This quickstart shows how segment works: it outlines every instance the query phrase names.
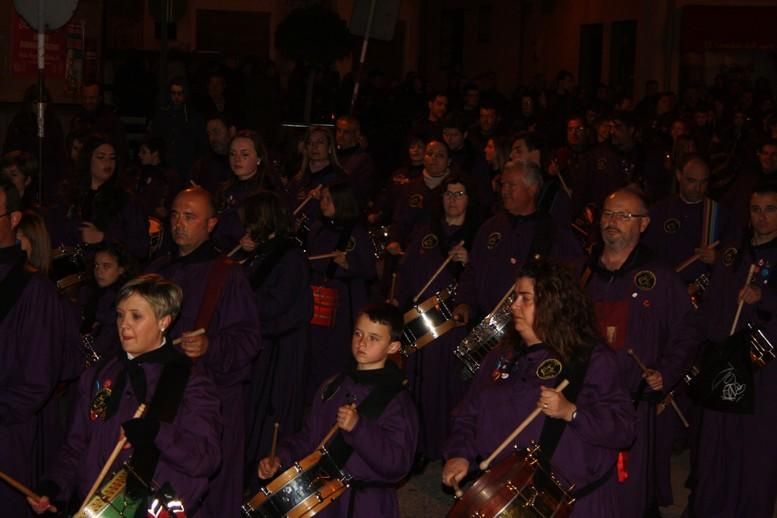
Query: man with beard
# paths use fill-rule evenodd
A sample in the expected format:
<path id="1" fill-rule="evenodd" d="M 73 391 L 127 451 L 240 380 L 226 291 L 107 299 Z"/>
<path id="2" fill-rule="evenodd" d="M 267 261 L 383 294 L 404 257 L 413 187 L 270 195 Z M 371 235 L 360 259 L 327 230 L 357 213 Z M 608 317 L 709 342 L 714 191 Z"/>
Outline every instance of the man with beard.
<path id="1" fill-rule="evenodd" d="M 163 256 L 149 265 L 148 271 L 160 274 L 179 285 L 185 294 L 180 315 L 170 330 L 170 336 L 182 339 L 180 346 L 184 353 L 210 374 L 215 383 L 224 418 L 221 444 L 223 461 L 220 471 L 210 483 L 210 489 L 203 506 L 204 516 L 219 516 L 239 508 L 242 499 L 244 442 L 243 403 L 243 387 L 251 373 L 251 365 L 259 353 L 260 337 L 255 298 L 242 269 L 219 254 L 210 240 L 210 234 L 218 221 L 211 195 L 199 186 L 179 192 L 172 205 L 170 222 L 173 239 L 178 250 L 171 255 Z M 199 328 L 206 329 L 204 334 L 195 333 Z"/>
<path id="2" fill-rule="evenodd" d="M 227 117 L 221 114 L 215 114 L 208 118 L 206 124 L 207 137 L 210 147 L 210 152 L 198 160 L 193 166 L 191 175 L 192 181 L 211 193 L 215 193 L 221 184 L 229 180 L 232 174 L 229 163 L 229 145 L 236 132 L 236 127 Z"/>
<path id="3" fill-rule="evenodd" d="M 619 510 L 614 516 L 640 517 L 657 510 L 658 501 L 656 492 L 658 477 L 668 476 L 671 451 L 656 452 L 654 437 L 657 420 L 669 418 L 668 411 L 656 417 L 656 404 L 678 381 L 690 362 L 691 348 L 678 345 L 672 341 L 675 330 L 690 306 L 684 287 L 673 270 L 654 259 L 650 251 L 640 243 L 640 237 L 650 223 L 647 207 L 639 192 L 626 189 L 614 192 L 605 199 L 600 222 L 602 244 L 595 248 L 581 279 L 588 295 L 594 302 L 599 329 L 606 342 L 616 353 L 622 385 L 632 394 L 638 414 L 637 438 L 631 448 L 621 453 L 617 467 L 619 484 L 618 490 Z M 636 362 L 627 353 L 632 350 L 650 369 L 644 375 Z"/>

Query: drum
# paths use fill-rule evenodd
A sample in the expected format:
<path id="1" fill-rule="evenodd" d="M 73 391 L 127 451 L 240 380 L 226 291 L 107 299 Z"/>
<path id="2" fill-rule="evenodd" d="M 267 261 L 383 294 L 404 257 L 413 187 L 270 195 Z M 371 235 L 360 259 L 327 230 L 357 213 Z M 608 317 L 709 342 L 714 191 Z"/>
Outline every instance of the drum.
<path id="1" fill-rule="evenodd" d="M 540 458 L 541 454 L 538 445 L 534 444 L 527 449 L 508 457 L 491 469 L 485 472 L 473 485 L 468 488 L 448 513 L 448 518 L 468 518 L 472 517 L 485 518 L 566 518 L 571 515 L 574 499 L 570 493 L 571 485 L 562 482 L 559 476 L 543 468 Z"/>
<path id="2" fill-rule="evenodd" d="M 453 353 L 464 363 L 465 369 L 464 374 L 472 378 L 477 372 L 481 363 L 492 349 L 500 342 L 512 320 L 512 315 L 510 307 L 514 300 L 515 294 L 511 293 L 504 302 L 482 320 L 456 348 Z"/>
<path id="3" fill-rule="evenodd" d="M 115 473 L 89 501 L 73 518 L 88 518 L 99 517 L 104 518 L 115 517 L 117 518 L 126 516 L 130 517 L 134 516 L 143 503 L 143 499 L 133 499 L 126 496 L 125 492 L 128 473 L 126 469 L 122 468 Z"/>
<path id="4" fill-rule="evenodd" d="M 451 297 L 455 292 L 455 286 L 451 286 L 438 292 L 421 303 L 415 306 L 404 314 L 404 327 L 401 342 L 402 346 L 401 353 L 406 356 L 422 348 L 455 327 L 457 323 L 453 318 L 452 311 L 448 304 Z"/>
<path id="5" fill-rule="evenodd" d="M 319 285 L 312 285 L 311 287 L 313 298 L 313 315 L 309 324 L 325 327 L 334 327 L 336 320 L 336 313 L 338 302 L 338 293 L 337 289 Z"/>
<path id="6" fill-rule="evenodd" d="M 80 286 L 84 284 L 87 280 L 86 269 L 86 262 L 84 258 L 84 251 L 81 246 L 69 247 L 63 245 L 54 250 L 50 276 L 55 283 L 59 293 L 73 300 L 76 300 Z"/>
<path id="7" fill-rule="evenodd" d="M 149 257 L 153 257 L 161 248 L 164 240 L 164 225 L 160 220 L 154 217 L 148 217 L 148 224 L 149 246 Z"/>
<path id="8" fill-rule="evenodd" d="M 315 516 L 338 497 L 349 487 L 351 477 L 337 466 L 325 448 L 321 447 L 282 473 L 266 486 L 241 508 L 241 515 L 245 518 L 278 518 L 282 517 L 297 518 Z"/>
<path id="9" fill-rule="evenodd" d="M 140 514 L 143 516 L 165 518 L 186 518 L 186 513 L 183 503 L 176 495 L 172 487 L 166 483 L 161 488 L 155 489 L 150 496 L 133 498 L 126 495 L 126 486 L 129 467 L 126 465 L 114 473 L 102 487 L 73 518 L 123 518 L 136 516 L 144 507 L 146 512 Z"/>

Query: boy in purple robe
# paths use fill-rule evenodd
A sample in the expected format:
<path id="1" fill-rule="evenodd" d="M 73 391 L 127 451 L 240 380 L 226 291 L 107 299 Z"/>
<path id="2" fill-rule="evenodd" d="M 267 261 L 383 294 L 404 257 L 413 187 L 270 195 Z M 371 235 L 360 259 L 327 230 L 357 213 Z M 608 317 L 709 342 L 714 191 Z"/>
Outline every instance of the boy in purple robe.
<path id="1" fill-rule="evenodd" d="M 570 495 L 577 499 L 572 510 L 572 517 L 607 518 L 617 515 L 616 463 L 619 448 L 625 448 L 633 441 L 635 433 L 635 414 L 629 395 L 621 383 L 615 354 L 602 344 L 596 328 L 593 307 L 570 272 L 563 266 L 543 261 L 532 261 L 521 269 L 515 284 L 516 300 L 511 306 L 514 332 L 485 358 L 481 372 L 487 369 L 491 376 L 481 376 L 473 383 L 464 399 L 452 414 L 452 430 L 444 449 L 443 484 L 456 487 L 466 476 L 476 473 L 478 462 L 489 457 L 525 418 L 538 408 L 542 411 L 516 439 L 515 446 L 522 449 L 537 441 L 544 459 L 550 462 L 551 470 L 562 477 L 562 488 L 568 491 L 570 483 L 575 485 Z M 495 466 L 510 457 L 514 450 L 508 447 L 497 453 L 490 466 Z M 563 379 L 571 383 L 563 392 L 556 389 Z M 542 484 L 536 475 L 530 484 Z M 526 498 L 530 497 L 531 488 L 524 488 Z M 516 506 L 525 505 L 517 498 Z"/>
<path id="2" fill-rule="evenodd" d="M 127 473 L 124 494 L 112 503 L 120 509 L 128 497 L 141 500 L 143 508 L 150 504 L 160 486 L 169 485 L 173 494 L 182 502 L 188 516 L 196 516 L 209 484 L 209 477 L 215 473 L 221 460 L 219 435 L 221 431 L 219 404 L 212 381 L 205 373 L 192 368 L 192 362 L 169 343 L 166 334 L 181 307 L 182 293 L 179 287 L 155 274 L 140 276 L 124 285 L 117 295 L 117 328 L 124 353 L 101 362 L 84 372 L 80 379 L 68 437 L 48 475 L 38 486 L 39 499 L 27 498 L 36 513 L 64 509 L 71 496 L 75 496 L 79 504 L 83 501 L 121 437 L 125 437 L 129 446 L 124 448 L 111 466 L 116 472 L 124 465 Z M 98 494 L 112 477 L 110 470 L 98 490 Z M 141 404 L 146 405 L 142 414 L 138 410 Z"/>
<path id="3" fill-rule="evenodd" d="M 209 492 L 203 507 L 208 516 L 217 516 L 229 509 L 238 509 L 242 500 L 244 448 L 245 443 L 243 389 L 251 374 L 252 363 L 260 352 L 261 340 L 255 297 L 241 267 L 221 257 L 208 237 L 217 222 L 210 193 L 196 186 L 180 192 L 173 202 L 171 213 L 171 233 L 179 251 L 172 256 L 163 256 L 148 266 L 148 271 L 160 273 L 180 285 L 185 294 L 180 316 L 172 326 L 171 336 L 183 338 L 180 345 L 183 352 L 211 375 L 217 387 L 217 394 L 222 406 L 223 424 L 221 468 L 211 483 Z M 195 333 L 199 329 L 206 329 L 204 334 Z"/>
<path id="4" fill-rule="evenodd" d="M 777 444 L 774 439 L 777 419 L 777 363 L 769 353 L 764 355 L 766 366 L 752 368 L 752 385 L 733 374 L 721 379 L 730 390 L 728 403 L 736 403 L 740 397 L 754 397 L 752 411 L 739 414 L 704 407 L 698 445 L 697 465 L 693 467 L 694 478 L 688 513 L 690 517 L 720 518 L 734 517 L 772 518 L 777 497 Z M 738 250 L 732 248 L 723 250 L 715 269 L 709 295 L 710 304 L 705 304 L 703 310 L 689 314 L 685 331 L 696 344 L 724 342 L 729 335 L 744 330 L 747 323 L 760 330 L 773 345 L 777 343 L 777 293 L 774 269 L 777 262 L 777 182 L 761 181 L 751 196 L 750 207 L 752 233 Z M 751 283 L 746 282 L 751 264 L 757 267 Z M 734 329 L 735 315 L 741 302 L 741 313 Z M 747 341 L 738 345 L 751 351 Z"/>
<path id="5" fill-rule="evenodd" d="M 35 453 L 45 449 L 45 443 L 40 440 L 41 410 L 50 399 L 61 376 L 65 346 L 65 317 L 62 304 L 54 286 L 43 274 L 30 272 L 26 268 L 27 256 L 16 241 L 16 230 L 22 217 L 22 205 L 19 193 L 12 183 L 4 177 L 0 177 L 0 438 L 0 470 L 28 486 L 35 484 Z M 0 481 L 0 499 L 4 516 L 25 517 L 29 512 L 23 496 L 5 483 Z"/>
<path id="6" fill-rule="evenodd" d="M 388 355 L 399 352 L 403 318 L 396 308 L 385 303 L 366 307 L 356 318 L 351 345 L 357 366 L 325 382 L 316 394 L 311 411 L 302 430 L 279 445 L 276 457 L 262 459 L 259 465 L 259 477 L 266 480 L 274 476 L 282 466 L 286 467 L 315 451 L 319 443 L 335 425 L 338 432 L 325 446 L 335 464 L 352 477 L 351 487 L 323 509 L 319 517 L 371 516 L 400 517 L 395 485 L 407 475 L 413 463 L 418 433 L 418 417 L 410 396 L 403 388 L 404 380 L 401 371 L 391 362 L 387 362 Z"/>

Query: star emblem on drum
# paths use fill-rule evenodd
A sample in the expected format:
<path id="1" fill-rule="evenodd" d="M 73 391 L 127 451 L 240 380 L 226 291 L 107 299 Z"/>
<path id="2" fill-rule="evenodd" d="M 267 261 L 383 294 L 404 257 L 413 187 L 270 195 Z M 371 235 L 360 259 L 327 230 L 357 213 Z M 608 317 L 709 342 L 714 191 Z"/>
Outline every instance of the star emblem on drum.
<path id="1" fill-rule="evenodd" d="M 437 237 L 434 233 L 430 233 L 426 235 L 422 238 L 421 245 L 423 249 L 428 250 L 435 248 L 439 242 Z"/>
<path id="2" fill-rule="evenodd" d="M 494 249 L 502 239 L 502 234 L 499 232 L 493 232 L 488 236 L 487 243 L 487 248 L 490 250 Z"/>
<path id="3" fill-rule="evenodd" d="M 543 360 L 543 362 L 537 367 L 536 374 L 539 379 L 545 380 L 554 378 L 558 376 L 563 370 L 563 366 L 561 362 L 554 358 Z"/>
<path id="4" fill-rule="evenodd" d="M 634 282 L 637 288 L 644 291 L 652 290 L 656 284 L 656 277 L 653 272 L 648 270 L 644 270 L 637 273 L 634 278 Z"/>
<path id="5" fill-rule="evenodd" d="M 672 234 L 676 233 L 680 228 L 680 221 L 675 218 L 670 218 L 665 221 L 663 226 L 665 233 Z"/>

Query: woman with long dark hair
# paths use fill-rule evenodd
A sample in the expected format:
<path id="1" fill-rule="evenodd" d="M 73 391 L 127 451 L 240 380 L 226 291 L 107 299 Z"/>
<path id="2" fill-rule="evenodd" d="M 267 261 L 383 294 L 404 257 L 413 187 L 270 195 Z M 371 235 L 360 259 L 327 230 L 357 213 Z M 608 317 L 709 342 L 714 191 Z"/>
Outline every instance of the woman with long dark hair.
<path id="1" fill-rule="evenodd" d="M 517 438 L 517 448 L 524 449 L 533 441 L 538 441 L 542 458 L 568 483 L 575 484 L 571 495 L 577 498 L 572 517 L 611 517 L 617 508 L 616 492 L 617 480 L 623 473 L 618 450 L 629 448 L 634 439 L 636 418 L 630 396 L 621 384 L 615 353 L 604 345 L 596 328 L 593 306 L 569 270 L 562 266 L 544 261 L 534 261 L 525 265 L 518 274 L 514 289 L 515 300 L 512 304 L 513 332 L 487 356 L 463 401 L 452 414 L 453 428 L 444 450 L 446 461 L 442 474 L 443 484 L 452 485 L 477 470 L 477 461 L 488 457 L 505 438 L 536 408 L 541 412 Z M 512 454 L 512 448 L 507 448 L 494 458 L 494 466 Z M 569 385 L 563 392 L 555 389 L 562 380 L 569 380 Z M 540 477 L 534 476 L 533 484 L 540 484 Z"/>
<path id="2" fill-rule="evenodd" d="M 312 295 L 310 290 L 308 261 L 296 240 L 292 237 L 288 210 L 278 194 L 267 191 L 260 191 L 244 200 L 239 212 L 246 232 L 241 241 L 243 251 L 247 253 L 246 272 L 257 299 L 258 318 L 262 335 L 262 351 L 255 362 L 246 400 L 246 444 L 247 480 L 255 480 L 254 471 L 256 460 L 269 454 L 274 422 L 279 423 L 280 436 L 285 437 L 297 432 L 301 425 L 305 398 L 305 369 L 308 354 L 309 324 L 312 314 Z"/>
<path id="3" fill-rule="evenodd" d="M 119 179 L 120 169 L 114 145 L 106 136 L 95 134 L 88 139 L 82 150 L 78 178 L 69 188 L 66 198 L 57 210 L 51 211 L 47 222 L 52 235 L 52 242 L 54 246 L 96 245 L 103 242 L 122 242 L 136 259 L 141 260 L 147 258 L 149 245 L 148 222 L 142 210 L 122 188 Z"/>
<path id="4" fill-rule="evenodd" d="M 469 258 L 469 249 L 479 226 L 478 195 L 472 180 L 464 175 L 453 173 L 441 183 L 442 203 L 437 204 L 430 221 L 415 226 L 398 268 L 396 302 L 403 311 L 408 311 L 416 304 L 422 304 L 439 292 L 445 304 L 452 310 L 456 283 Z M 448 431 L 448 415 L 463 394 L 466 387 L 457 372 L 460 366 L 452 352 L 467 333 L 464 327 L 449 330 L 414 353 L 411 348 L 405 364 L 411 392 L 419 409 L 421 428 L 419 452 L 425 459 L 438 459 L 441 455 L 441 448 Z M 427 288 L 421 292 L 434 273 L 450 257 L 450 262 Z M 433 330 L 421 326 L 427 333 Z M 434 313 L 437 308 L 430 308 L 429 312 Z"/>
<path id="5" fill-rule="evenodd" d="M 368 234 L 362 222 L 358 203 L 351 185 L 346 182 L 336 182 L 321 189 L 320 206 L 321 218 L 312 224 L 306 242 L 309 256 L 331 255 L 324 258 L 310 260 L 311 274 L 311 287 L 314 299 L 314 315 L 311 321 L 311 361 L 312 371 L 308 379 L 308 395 L 312 394 L 324 380 L 346 368 L 352 359 L 350 348 L 350 337 L 356 312 L 368 302 L 367 282 L 376 276 L 376 267 Z"/>

